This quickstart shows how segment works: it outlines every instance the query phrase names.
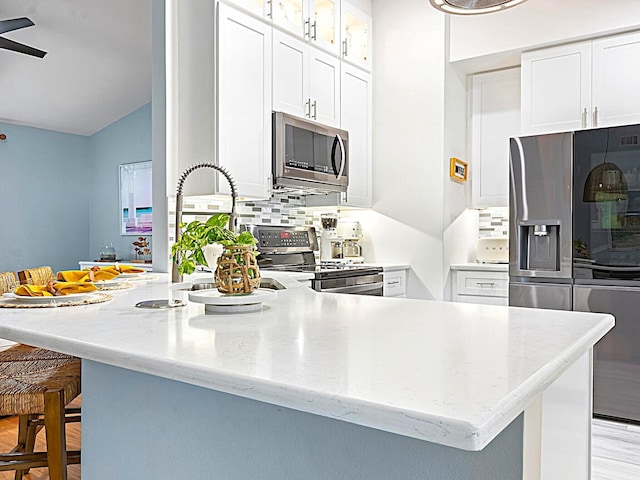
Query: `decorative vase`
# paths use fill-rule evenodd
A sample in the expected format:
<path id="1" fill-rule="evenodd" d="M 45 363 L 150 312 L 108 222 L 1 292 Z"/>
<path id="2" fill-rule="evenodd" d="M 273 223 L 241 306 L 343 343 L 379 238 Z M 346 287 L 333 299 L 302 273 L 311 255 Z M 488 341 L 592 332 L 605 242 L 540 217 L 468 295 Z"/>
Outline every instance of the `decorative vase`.
<path id="1" fill-rule="evenodd" d="M 216 243 L 212 243 L 202 247 L 202 251 L 208 267 L 210 268 L 212 272 L 215 272 L 217 265 L 217 261 L 220 256 L 223 252 L 223 245 Z"/>
<path id="2" fill-rule="evenodd" d="M 259 287 L 260 279 L 260 275 L 255 254 L 255 249 L 254 245 L 231 245 L 225 246 L 222 253 L 218 259 L 215 276 L 217 290 L 224 294 L 249 294 Z"/>

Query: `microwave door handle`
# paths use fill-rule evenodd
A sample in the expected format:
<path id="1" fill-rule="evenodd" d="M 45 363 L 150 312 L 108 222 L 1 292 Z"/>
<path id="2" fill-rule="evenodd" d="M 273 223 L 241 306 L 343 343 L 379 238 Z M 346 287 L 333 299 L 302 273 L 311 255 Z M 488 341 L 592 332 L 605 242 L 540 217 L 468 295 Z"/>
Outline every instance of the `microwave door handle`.
<path id="1" fill-rule="evenodd" d="M 340 135 L 336 134 L 334 146 L 336 142 L 340 145 L 341 159 L 340 170 L 336 174 L 336 179 L 340 179 L 343 173 L 345 165 L 346 159 L 344 144 L 342 139 Z M 335 164 L 335 148 L 332 154 L 333 159 L 334 173 L 336 169 Z"/>

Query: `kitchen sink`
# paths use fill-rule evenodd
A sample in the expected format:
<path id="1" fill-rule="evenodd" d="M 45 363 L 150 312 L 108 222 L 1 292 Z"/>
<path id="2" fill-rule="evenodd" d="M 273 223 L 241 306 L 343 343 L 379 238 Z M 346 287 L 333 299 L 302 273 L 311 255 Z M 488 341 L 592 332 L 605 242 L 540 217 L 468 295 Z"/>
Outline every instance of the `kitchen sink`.
<path id="1" fill-rule="evenodd" d="M 283 284 L 276 280 L 272 278 L 261 278 L 260 281 L 259 288 L 262 288 L 274 290 L 283 290 L 287 288 L 283 285 Z"/>
<path id="2" fill-rule="evenodd" d="M 272 278 L 265 278 L 261 277 L 259 285 L 259 288 L 274 290 L 283 290 L 287 288 L 284 285 L 278 281 Z M 197 282 L 188 287 L 181 289 L 183 290 L 192 291 L 196 291 L 216 288 L 215 283 L 211 282 Z"/>

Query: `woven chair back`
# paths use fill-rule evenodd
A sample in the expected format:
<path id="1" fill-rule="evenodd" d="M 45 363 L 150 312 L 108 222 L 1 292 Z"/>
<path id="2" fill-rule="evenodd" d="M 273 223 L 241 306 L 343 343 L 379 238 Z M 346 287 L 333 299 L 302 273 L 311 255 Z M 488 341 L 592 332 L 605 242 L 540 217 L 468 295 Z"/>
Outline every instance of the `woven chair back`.
<path id="1" fill-rule="evenodd" d="M 55 274 L 50 266 L 43 266 L 30 269 L 26 269 L 18 272 L 20 284 L 45 285 L 51 280 L 55 280 Z"/>
<path id="2" fill-rule="evenodd" d="M 18 278 L 14 272 L 0 272 L 0 294 L 12 292 L 15 287 L 18 283 Z"/>

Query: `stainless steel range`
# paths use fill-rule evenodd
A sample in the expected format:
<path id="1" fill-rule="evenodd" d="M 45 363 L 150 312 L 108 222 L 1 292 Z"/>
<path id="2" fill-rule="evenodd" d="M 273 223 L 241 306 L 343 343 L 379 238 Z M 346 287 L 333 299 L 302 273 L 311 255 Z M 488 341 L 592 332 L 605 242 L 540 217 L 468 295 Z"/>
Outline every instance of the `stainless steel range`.
<path id="1" fill-rule="evenodd" d="M 258 248 L 260 252 L 258 259 L 258 264 L 261 270 L 275 270 L 289 272 L 303 272 L 312 274 L 311 285 L 314 290 L 321 292 L 326 292 L 383 296 L 383 279 L 381 267 L 375 267 L 331 262 L 327 264 L 316 262 L 314 252 L 319 250 L 315 227 L 302 227 L 255 225 L 249 225 L 245 227 L 258 239 Z"/>

